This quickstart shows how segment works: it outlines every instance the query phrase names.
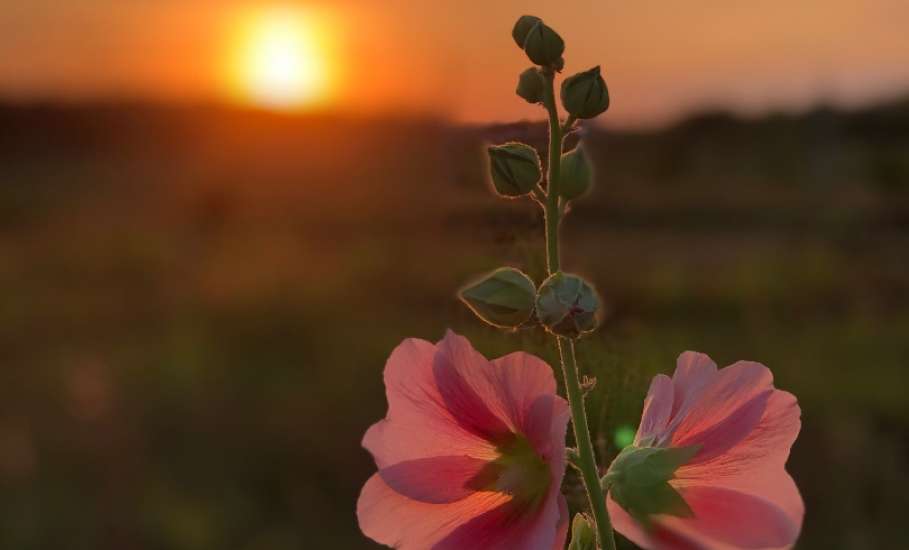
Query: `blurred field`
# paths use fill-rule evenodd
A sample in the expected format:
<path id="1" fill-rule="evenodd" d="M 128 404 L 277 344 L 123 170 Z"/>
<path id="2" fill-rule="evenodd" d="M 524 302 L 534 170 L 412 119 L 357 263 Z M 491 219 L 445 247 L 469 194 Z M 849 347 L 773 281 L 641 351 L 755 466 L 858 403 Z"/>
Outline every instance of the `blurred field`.
<path id="1" fill-rule="evenodd" d="M 375 468 L 358 443 L 367 426 L 385 414 L 381 372 L 386 355 L 405 336 L 438 339 L 447 326 L 466 334 L 489 356 L 527 347 L 553 361 L 553 349 L 537 329 L 510 335 L 483 328 L 453 298 L 455 289 L 476 274 L 508 262 L 542 275 L 542 229 L 537 211 L 527 203 L 498 201 L 486 191 L 481 143 L 516 138 L 542 144 L 543 128 L 532 123 L 490 128 L 456 127 L 436 120 L 361 120 L 325 115 L 292 117 L 219 109 L 119 105 L 86 107 L 23 106 L 0 108 L 0 350 L 0 547 L 20 549 L 226 549 L 373 548 L 358 532 L 353 508 L 360 486 Z M 590 406 L 601 456 L 615 454 L 615 429 L 636 423 L 650 376 L 672 370 L 679 351 L 705 350 L 723 365 L 742 358 L 762 361 L 774 370 L 778 385 L 799 395 L 804 426 L 790 463 L 809 508 L 800 549 L 902 548 L 909 544 L 904 516 L 909 499 L 909 101 L 851 113 L 827 110 L 746 120 L 709 112 L 657 133 L 590 131 L 585 139 L 598 167 L 598 187 L 566 220 L 564 265 L 595 279 L 610 308 L 605 327 L 578 347 L 583 367 L 601 382 Z"/>

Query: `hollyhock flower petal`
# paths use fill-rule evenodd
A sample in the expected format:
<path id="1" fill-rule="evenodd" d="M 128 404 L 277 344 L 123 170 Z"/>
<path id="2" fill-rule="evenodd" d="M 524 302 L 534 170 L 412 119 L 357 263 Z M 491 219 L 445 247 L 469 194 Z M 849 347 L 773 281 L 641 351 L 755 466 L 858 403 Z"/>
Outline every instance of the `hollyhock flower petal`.
<path id="1" fill-rule="evenodd" d="M 706 355 L 687 352 L 681 355 L 669 388 L 664 376 L 655 378 L 648 394 L 636 445 L 675 448 L 698 448 L 697 452 L 668 479 L 691 510 L 691 515 L 649 514 L 650 525 L 646 528 L 609 496 L 607 502 L 615 528 L 642 548 L 662 550 L 700 549 L 707 550 L 730 550 L 738 548 L 782 549 L 790 547 L 798 537 L 804 514 L 804 503 L 794 482 L 785 469 L 785 463 L 800 428 L 800 412 L 795 396 L 774 388 L 772 374 L 764 365 L 742 361 L 718 371 Z"/>
<path id="2" fill-rule="evenodd" d="M 665 375 L 660 374 L 653 378 L 647 395 L 645 399 L 641 422 L 634 443 L 636 445 L 640 444 L 642 440 L 647 440 L 664 430 L 671 414 L 674 400 L 673 395 L 674 389 L 672 379 Z"/>
<path id="3" fill-rule="evenodd" d="M 646 530 L 636 521 L 618 504 L 611 497 L 607 497 L 607 506 L 613 528 L 640 548 L 651 550 L 732 550 L 726 545 L 722 545 L 714 541 L 707 542 L 703 538 L 675 530 L 665 528 L 657 518 L 650 531 Z"/>
<path id="4" fill-rule="evenodd" d="M 384 482 L 395 491 L 411 499 L 426 503 L 441 504 L 455 502 L 471 495 L 477 488 L 472 486 L 473 482 L 480 478 L 489 465 L 488 461 L 467 456 L 442 456 L 405 461 L 380 469 L 379 474 Z"/>
<path id="5" fill-rule="evenodd" d="M 568 533 L 570 516 L 565 497 L 559 494 L 558 499 L 559 517 L 556 537 L 553 546 L 553 550 L 563 550 L 564 548 Z"/>
<path id="6" fill-rule="evenodd" d="M 531 406 L 522 426 L 523 432 L 536 450 L 555 472 L 564 470 L 566 463 L 564 443 L 570 413 L 567 402 L 555 394 L 539 396 Z"/>
<path id="7" fill-rule="evenodd" d="M 556 395 L 557 388 L 551 367 L 538 357 L 522 352 L 515 352 L 492 361 L 494 368 L 486 373 L 492 378 L 493 397 L 492 402 L 495 403 L 502 416 L 507 419 L 512 426 L 521 429 L 525 429 L 527 420 L 526 415 L 538 398 L 545 396 L 552 397 Z"/>
<path id="8" fill-rule="evenodd" d="M 756 395 L 726 417 L 708 428 L 693 434 L 686 434 L 673 441 L 673 446 L 681 447 L 696 446 L 700 449 L 691 461 L 704 461 L 724 453 L 746 438 L 762 419 L 772 391 L 768 390 Z"/>
<path id="9" fill-rule="evenodd" d="M 375 541 L 393 548 L 419 550 L 433 548 L 456 529 L 472 520 L 508 503 L 512 497 L 501 493 L 491 492 L 477 492 L 466 498 L 450 504 L 433 504 L 416 501 L 400 494 L 388 486 L 379 474 L 374 474 L 364 486 L 357 504 L 357 515 L 360 527 L 364 534 Z"/>
<path id="10" fill-rule="evenodd" d="M 790 546 L 798 534 L 800 523 L 796 523 L 779 507 L 770 501 L 724 488 L 701 486 L 681 489 L 682 496 L 692 509 L 693 517 L 684 518 L 667 515 L 654 516 L 651 531 L 644 530 L 624 509 L 610 499 L 607 503 L 614 528 L 640 547 L 650 549 L 693 550 L 730 550 L 738 548 L 759 549 L 775 549 Z"/>
<path id="11" fill-rule="evenodd" d="M 384 379 L 388 404 L 388 413 L 385 419 L 371 426 L 364 436 L 362 444 L 373 456 L 379 468 L 395 463 L 428 457 L 465 455 L 480 458 L 492 458 L 496 456 L 493 444 L 463 429 L 446 407 L 436 384 L 433 363 L 436 352 L 436 345 L 420 339 L 407 339 L 395 348 L 386 363 Z"/>
<path id="12" fill-rule="evenodd" d="M 433 364 L 436 385 L 446 408 L 464 430 L 488 441 L 498 441 L 512 432 L 501 410 L 492 411 L 491 407 L 498 396 L 490 378 L 489 362 L 472 348 L 467 340 L 449 332 L 439 345 Z"/>
<path id="13" fill-rule="evenodd" d="M 699 486 L 680 489 L 681 494 L 693 511 L 693 518 L 683 518 L 668 516 L 659 519 L 662 528 L 689 537 L 697 536 L 734 547 L 760 549 L 781 547 L 792 543 L 797 536 L 800 528 L 779 506 L 765 499 L 721 487 Z"/>
<path id="14" fill-rule="evenodd" d="M 675 484 L 679 486 L 708 485 L 727 488 L 766 499 L 775 503 L 785 512 L 794 524 L 801 525 L 804 514 L 804 503 L 796 485 L 784 468 L 790 449 L 800 430 L 800 411 L 795 397 L 786 391 L 775 390 L 769 398 L 762 420 L 745 440 L 727 452 L 712 459 L 683 466 L 676 473 Z"/>
<path id="15" fill-rule="evenodd" d="M 449 331 L 439 346 L 434 365 L 437 385 L 447 408 L 452 411 L 465 430 L 490 440 L 521 429 L 526 415 L 534 401 L 540 396 L 555 394 L 556 386 L 551 367 L 540 359 L 522 352 L 513 353 L 491 362 L 475 351 L 466 339 Z"/>
<path id="16" fill-rule="evenodd" d="M 552 369 L 542 360 L 524 353 L 515 353 L 490 362 L 474 350 L 467 340 L 450 332 L 436 345 L 420 340 L 407 340 L 395 349 L 386 365 L 385 378 L 389 406 L 388 417 L 369 428 L 362 444 L 373 454 L 380 471 L 365 484 L 356 509 L 363 533 L 380 543 L 407 550 L 469 548 L 554 550 L 563 546 L 569 518 L 560 489 L 565 467 L 565 438 L 569 416 L 567 402 L 557 395 Z"/>
<path id="17" fill-rule="evenodd" d="M 613 499 L 611 494 L 607 494 L 606 498 L 608 511 L 613 528 L 635 544 L 640 547 L 646 549 L 650 549 L 659 548 L 654 543 L 651 535 L 627 512 Z M 682 550 L 681 547 L 670 547 L 676 550 Z"/>
<path id="18" fill-rule="evenodd" d="M 679 415 L 679 411 L 687 404 L 695 402 L 700 391 L 712 380 L 717 371 L 717 365 L 706 354 L 690 351 L 686 351 L 679 356 L 676 369 L 673 375 L 674 397 L 671 416 L 675 417 Z"/>
<path id="19" fill-rule="evenodd" d="M 541 517 L 523 514 L 520 510 L 507 504 L 491 510 L 463 524 L 432 548 L 436 550 L 459 550 L 468 549 L 501 550 L 550 550 L 563 548 L 568 529 L 567 508 L 563 497 L 559 494 L 557 499 L 552 499 L 540 516 L 546 516 L 544 522 Z M 555 523 L 556 529 L 551 528 Z"/>
<path id="20" fill-rule="evenodd" d="M 685 404 L 671 421 L 668 432 L 669 444 L 673 446 L 684 446 L 686 441 L 692 440 L 700 433 L 721 422 L 747 403 L 757 394 L 772 388 L 772 376 L 769 369 L 757 363 L 740 362 L 731 366 L 700 377 L 696 386 L 688 389 L 682 398 Z M 679 397 L 677 390 L 675 397 Z"/>

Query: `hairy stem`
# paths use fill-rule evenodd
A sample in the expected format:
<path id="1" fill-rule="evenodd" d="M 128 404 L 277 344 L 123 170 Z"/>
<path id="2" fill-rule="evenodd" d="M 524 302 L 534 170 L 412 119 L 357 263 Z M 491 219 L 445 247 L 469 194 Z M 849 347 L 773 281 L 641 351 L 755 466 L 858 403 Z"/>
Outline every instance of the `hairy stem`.
<path id="1" fill-rule="evenodd" d="M 548 69 L 544 74 L 546 82 L 544 89 L 544 104 L 549 114 L 549 146 L 547 200 L 545 206 L 545 225 L 547 260 L 548 270 L 550 274 L 560 271 L 559 240 L 558 232 L 560 220 L 559 207 L 559 183 L 562 133 L 554 96 L 554 73 Z"/>
<path id="2" fill-rule="evenodd" d="M 588 425 L 573 342 L 565 337 L 557 337 L 557 341 L 575 438 L 578 448 L 578 463 L 596 524 L 599 546 L 605 550 L 615 550 L 614 535 L 600 482 L 595 456 Z M 559 241 L 559 228 L 561 213 L 559 193 L 560 164 L 563 128 L 560 123 L 554 95 L 554 73 L 550 70 L 545 72 L 544 104 L 549 114 L 549 151 L 547 196 L 544 207 L 545 213 L 546 246 L 548 271 L 552 274 L 560 270 Z"/>
<path id="3" fill-rule="evenodd" d="M 615 550 L 613 531 L 600 481 L 586 414 L 583 394 L 580 386 L 573 340 L 558 336 L 558 343 L 575 437 L 578 450 L 578 464 L 588 496 L 590 505 L 596 524 L 599 543 L 604 550 Z"/>

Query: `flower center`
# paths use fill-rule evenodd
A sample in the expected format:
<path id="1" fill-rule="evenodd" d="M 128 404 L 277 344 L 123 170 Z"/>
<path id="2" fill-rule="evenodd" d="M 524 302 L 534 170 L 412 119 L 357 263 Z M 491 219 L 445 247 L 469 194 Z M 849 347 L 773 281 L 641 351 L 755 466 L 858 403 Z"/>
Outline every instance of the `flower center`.
<path id="1" fill-rule="evenodd" d="M 483 468 L 471 482 L 470 486 L 477 490 L 494 491 L 512 495 L 516 501 L 524 505 L 529 505 L 537 502 L 545 496 L 549 488 L 551 477 L 548 465 L 524 436 L 517 434 L 497 447 L 499 457 Z"/>

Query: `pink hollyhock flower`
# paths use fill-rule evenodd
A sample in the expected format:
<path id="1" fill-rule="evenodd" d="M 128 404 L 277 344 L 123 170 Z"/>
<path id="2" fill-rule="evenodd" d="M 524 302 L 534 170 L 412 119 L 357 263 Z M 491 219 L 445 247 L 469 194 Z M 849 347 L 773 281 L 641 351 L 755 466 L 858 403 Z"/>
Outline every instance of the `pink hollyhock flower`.
<path id="1" fill-rule="evenodd" d="M 794 395 L 773 388 L 771 370 L 758 363 L 741 361 L 718 371 L 714 362 L 704 354 L 689 352 L 680 355 L 673 378 L 658 374 L 651 383 L 634 445 L 620 453 L 606 477 L 612 482 L 607 504 L 616 529 L 644 549 L 775 549 L 791 547 L 799 535 L 805 508 L 798 489 L 785 468 L 790 449 L 800 430 L 800 410 Z"/>
<path id="2" fill-rule="evenodd" d="M 474 350 L 466 339 L 449 331 L 438 345 L 416 339 L 407 339 L 392 352 L 383 372 L 389 408 L 387 418 L 373 425 L 364 436 L 363 445 L 374 457 L 379 471 L 364 484 L 356 511 L 362 531 L 377 542 L 404 550 L 520 549 L 531 550 L 562 549 L 566 537 L 568 513 L 560 488 L 565 468 L 565 436 L 569 416 L 567 403 L 558 395 L 551 368 L 538 358 L 521 351 L 490 361 Z"/>

